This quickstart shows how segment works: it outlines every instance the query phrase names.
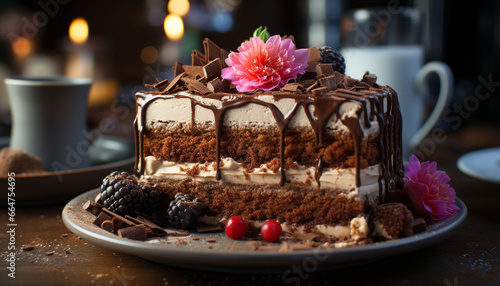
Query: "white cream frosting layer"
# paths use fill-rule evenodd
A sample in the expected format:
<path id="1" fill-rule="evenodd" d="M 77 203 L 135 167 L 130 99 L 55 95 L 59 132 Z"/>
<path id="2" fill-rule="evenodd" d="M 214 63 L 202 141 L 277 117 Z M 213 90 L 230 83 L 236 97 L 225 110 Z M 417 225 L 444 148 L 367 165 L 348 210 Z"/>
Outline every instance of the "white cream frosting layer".
<path id="1" fill-rule="evenodd" d="M 355 195 L 370 202 L 374 202 L 378 199 L 379 183 L 381 168 L 379 164 L 360 169 L 361 186 L 356 187 L 356 173 L 355 168 L 324 168 L 319 179 L 320 188 L 324 188 L 339 189 L 349 191 L 349 195 Z M 172 162 L 157 159 L 153 156 L 147 156 L 145 160 L 144 176 L 162 177 L 175 180 L 190 179 L 202 182 L 216 182 L 216 168 L 215 163 L 204 164 L 194 163 L 189 163 L 179 164 Z M 252 185 L 276 185 L 280 184 L 281 171 L 274 172 L 264 165 L 249 171 L 245 169 L 242 165 L 231 158 L 225 158 L 221 160 L 222 164 L 221 168 L 222 181 L 226 183 Z M 307 167 L 296 164 L 296 168 L 284 170 L 287 180 L 291 183 L 305 184 L 315 187 L 319 187 L 315 177 L 316 167 Z"/>
<path id="2" fill-rule="evenodd" d="M 145 120 L 146 127 L 150 128 L 159 123 L 191 124 L 191 123 L 204 125 L 213 124 L 215 118 L 213 113 L 210 109 L 197 105 L 194 108 L 194 117 L 192 113 L 191 100 L 188 98 L 155 99 L 148 107 L 146 113 Z M 249 103 L 245 105 L 228 110 L 224 117 L 224 126 L 237 126 L 241 127 L 258 126 L 263 127 L 272 126 L 276 126 L 276 121 L 271 110 L 267 107 L 253 103 Z M 280 98 L 270 95 L 260 95 L 255 98 L 263 102 L 270 103 L 277 107 L 284 116 L 295 108 L 296 101 L 292 98 Z M 222 106 L 222 101 L 229 101 L 233 99 L 229 96 L 223 97 L 219 100 L 191 94 L 186 92 L 180 92 L 176 94 L 182 96 L 187 96 L 203 104 L 218 107 Z M 292 128 L 301 127 L 311 127 L 309 120 L 303 107 L 299 106 L 297 111 L 289 123 L 288 127 Z M 358 113 L 361 106 L 356 102 L 351 102 L 347 101 L 341 104 L 340 111 L 342 118 L 349 117 L 353 117 L 358 118 Z M 374 116 L 370 122 L 370 126 L 368 129 L 364 122 L 365 116 L 361 115 L 359 119 L 361 128 L 365 137 L 371 134 L 378 134 L 379 128 L 377 119 Z M 348 131 L 348 128 L 334 115 L 326 125 L 326 129 L 335 130 Z M 314 115 L 314 106 L 309 105 L 310 113 Z M 366 102 L 367 106 L 367 110 L 370 110 L 370 103 Z M 144 100 L 138 97 L 138 101 Z M 191 122 L 193 118 L 195 122 Z"/>

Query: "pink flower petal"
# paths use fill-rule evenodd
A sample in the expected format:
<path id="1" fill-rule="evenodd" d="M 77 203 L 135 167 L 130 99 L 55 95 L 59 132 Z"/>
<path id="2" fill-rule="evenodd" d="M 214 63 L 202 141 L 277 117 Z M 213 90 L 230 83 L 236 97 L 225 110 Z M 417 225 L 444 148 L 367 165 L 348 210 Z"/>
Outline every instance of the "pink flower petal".
<path id="1" fill-rule="evenodd" d="M 429 217 L 434 220 L 443 219 L 451 215 L 459 209 L 454 203 L 456 195 L 455 190 L 446 183 L 450 181 L 449 176 L 443 171 L 438 171 L 436 162 L 431 162 L 427 161 L 421 163 L 416 156 L 412 156 L 408 164 L 405 169 L 406 177 L 404 178 L 405 188 L 412 202 L 412 205 L 416 213 Z"/>
<path id="2" fill-rule="evenodd" d="M 221 73 L 221 77 L 232 81 L 239 92 L 250 92 L 258 90 L 271 90 L 282 87 L 290 80 L 296 78 L 298 74 L 304 74 L 309 53 L 308 49 L 304 49 L 296 50 L 293 41 L 290 39 L 281 40 L 280 36 L 274 35 L 268 39 L 265 44 L 259 37 L 253 37 L 248 41 L 242 43 L 238 49 L 239 53 L 231 52 L 226 61 L 227 67 Z"/>

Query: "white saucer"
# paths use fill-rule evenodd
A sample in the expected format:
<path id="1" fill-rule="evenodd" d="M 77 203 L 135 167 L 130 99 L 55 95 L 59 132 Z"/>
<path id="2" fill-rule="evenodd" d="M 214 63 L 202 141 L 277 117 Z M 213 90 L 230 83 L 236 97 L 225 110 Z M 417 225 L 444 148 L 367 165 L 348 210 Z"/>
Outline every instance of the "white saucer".
<path id="1" fill-rule="evenodd" d="M 492 148 L 474 151 L 461 156 L 457 162 L 457 167 L 464 173 L 473 177 L 487 181 L 496 183 L 500 183 L 500 147 Z"/>

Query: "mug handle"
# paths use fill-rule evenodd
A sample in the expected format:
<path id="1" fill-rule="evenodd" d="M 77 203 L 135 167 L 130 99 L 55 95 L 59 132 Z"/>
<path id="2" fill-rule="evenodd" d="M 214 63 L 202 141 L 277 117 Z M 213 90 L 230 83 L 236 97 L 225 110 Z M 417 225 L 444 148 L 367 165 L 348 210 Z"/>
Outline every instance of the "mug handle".
<path id="1" fill-rule="evenodd" d="M 434 61 L 426 64 L 419 70 L 415 79 L 415 89 L 418 94 L 427 94 L 428 90 L 428 85 L 426 81 L 428 75 L 434 72 L 438 75 L 440 82 L 440 89 L 438 99 L 434 108 L 429 117 L 412 138 L 409 142 L 409 146 L 410 150 L 415 148 L 427 135 L 437 123 L 440 117 L 451 102 L 452 98 L 454 83 L 454 78 L 449 66 L 442 62 Z"/>

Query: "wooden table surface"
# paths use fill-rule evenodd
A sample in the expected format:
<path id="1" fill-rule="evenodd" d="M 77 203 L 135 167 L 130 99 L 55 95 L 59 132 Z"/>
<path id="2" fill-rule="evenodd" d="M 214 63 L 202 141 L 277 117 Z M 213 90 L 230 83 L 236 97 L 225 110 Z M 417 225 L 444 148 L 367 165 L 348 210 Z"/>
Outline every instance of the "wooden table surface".
<path id="1" fill-rule="evenodd" d="M 494 127 L 476 125 L 453 132 L 448 132 L 445 141 L 435 145 L 436 149 L 428 154 L 427 158 L 438 162 L 438 169 L 447 171 L 452 179 L 451 183 L 460 199 L 467 205 L 469 213 L 465 225 L 453 236 L 427 248 L 354 267 L 301 274 L 299 279 L 288 281 L 284 280 L 283 273 L 261 274 L 215 273 L 185 269 L 154 263 L 137 257 L 119 253 L 86 241 L 71 233 L 63 224 L 61 214 L 64 204 L 16 209 L 16 251 L 15 278 L 10 278 L 8 266 L 8 245 L 10 238 L 8 231 L 8 210 L 0 207 L 0 223 L 4 229 L 0 232 L 1 254 L 0 285 L 444 285 L 448 286 L 469 285 L 500 285 L 500 184 L 488 183 L 463 174 L 456 168 L 456 162 L 460 155 L 476 149 L 500 146 L 500 132 Z M 32 244 L 32 250 L 20 250 L 20 248 Z M 5 194 L 2 199 L 8 200 Z"/>

